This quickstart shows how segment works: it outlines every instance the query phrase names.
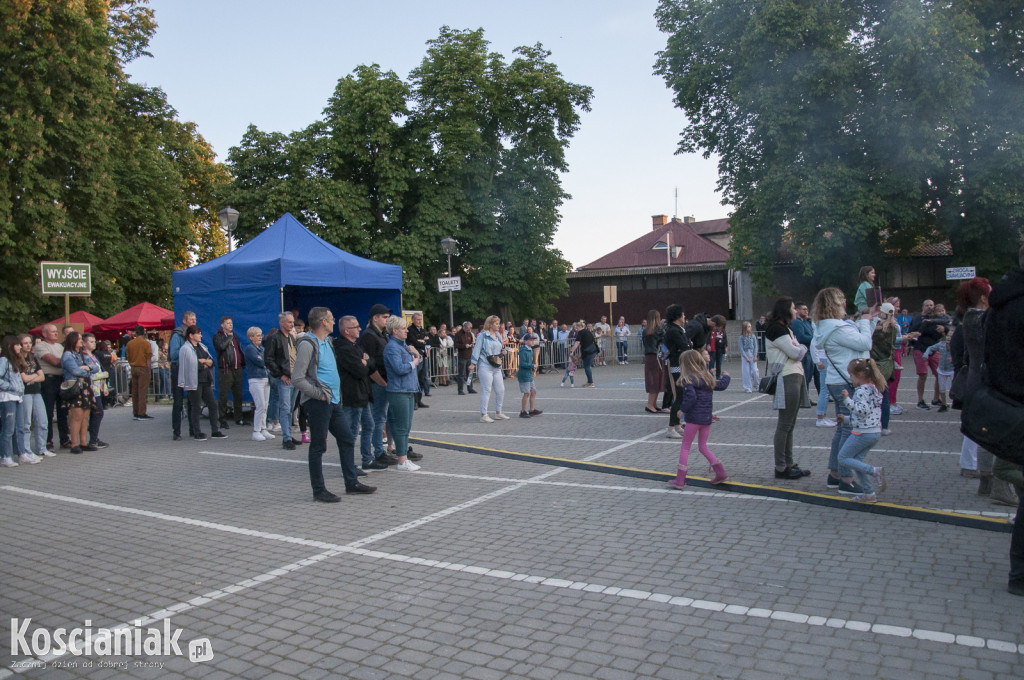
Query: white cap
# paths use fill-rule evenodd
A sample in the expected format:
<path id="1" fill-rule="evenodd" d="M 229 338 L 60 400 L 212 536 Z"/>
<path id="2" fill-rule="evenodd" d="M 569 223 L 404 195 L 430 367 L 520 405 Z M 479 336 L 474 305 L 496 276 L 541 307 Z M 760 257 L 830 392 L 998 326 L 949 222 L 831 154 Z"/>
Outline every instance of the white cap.
<path id="1" fill-rule="evenodd" d="M 891 315 L 895 313 L 895 309 L 893 305 L 888 302 L 884 302 L 880 307 L 880 312 L 881 312 L 887 315 Z"/>

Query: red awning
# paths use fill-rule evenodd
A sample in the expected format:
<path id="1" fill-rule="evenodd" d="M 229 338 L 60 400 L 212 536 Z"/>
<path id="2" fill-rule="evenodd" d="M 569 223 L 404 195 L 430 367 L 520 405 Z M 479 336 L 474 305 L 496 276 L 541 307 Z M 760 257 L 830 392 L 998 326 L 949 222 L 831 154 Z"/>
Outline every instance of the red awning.
<path id="1" fill-rule="evenodd" d="M 144 301 L 103 321 L 97 328 L 98 332 L 106 333 L 129 330 L 133 330 L 136 326 L 140 325 L 149 330 L 170 330 L 174 328 L 174 315 L 172 311 Z"/>
<path id="2" fill-rule="evenodd" d="M 103 319 L 88 312 L 79 310 L 71 313 L 70 318 L 71 323 L 79 323 L 84 325 L 84 332 L 95 332 L 96 326 L 104 322 Z M 47 323 L 57 326 L 58 330 L 64 325 L 64 317 L 62 316 Z M 48 324 L 42 324 L 30 330 L 29 333 L 36 336 L 41 336 L 41 328 Z"/>

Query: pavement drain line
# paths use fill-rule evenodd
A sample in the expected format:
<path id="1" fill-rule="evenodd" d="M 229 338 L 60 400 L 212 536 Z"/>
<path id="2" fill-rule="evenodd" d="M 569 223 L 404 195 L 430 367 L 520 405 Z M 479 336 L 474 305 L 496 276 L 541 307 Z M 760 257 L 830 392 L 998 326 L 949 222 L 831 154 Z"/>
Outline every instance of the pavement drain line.
<path id="1" fill-rule="evenodd" d="M 361 546 L 422 525 L 522 488 L 525 484 L 517 483 L 374 535 L 343 545 L 242 528 L 228 525 L 10 486 L 0 486 L 0 490 L 13 492 L 237 534 L 309 547 L 328 548 L 322 552 L 265 573 L 164 608 L 139 619 L 133 619 L 133 624 L 144 626 L 255 587 L 341 554 L 350 554 L 377 559 L 568 590 L 753 618 L 762 618 L 808 626 L 841 629 L 892 637 L 907 638 L 972 648 L 984 648 L 1005 653 L 1024 654 L 1024 644 L 976 636 L 832 617 L 827 617 L 692 598 L 586 582 L 555 578 L 366 549 Z M 0 669 L 0 680 L 22 671 L 15 669 Z M 38 660 L 52 661 L 61 655 L 51 654 Z M 123 623 L 110 628 L 113 632 L 132 624 Z M 559 469 L 537 476 L 546 477 L 558 474 Z"/>
<path id="2" fill-rule="evenodd" d="M 917 520 L 1004 533 L 1011 533 L 1014 525 L 1002 517 L 989 517 L 880 502 L 874 504 L 856 503 L 843 498 L 812 492 L 747 483 L 729 482 L 712 486 L 708 478 L 687 476 L 687 486 L 712 489 L 716 491 L 775 498 L 850 511 L 872 513 L 886 516 Z M 416 437 L 410 437 L 409 442 L 463 452 L 579 470 L 609 474 L 654 481 L 667 481 L 675 477 L 675 473 L 641 469 L 595 462 L 591 459 L 580 460 L 532 454 Z M 632 444 L 625 443 L 616 449 L 624 448 Z"/>

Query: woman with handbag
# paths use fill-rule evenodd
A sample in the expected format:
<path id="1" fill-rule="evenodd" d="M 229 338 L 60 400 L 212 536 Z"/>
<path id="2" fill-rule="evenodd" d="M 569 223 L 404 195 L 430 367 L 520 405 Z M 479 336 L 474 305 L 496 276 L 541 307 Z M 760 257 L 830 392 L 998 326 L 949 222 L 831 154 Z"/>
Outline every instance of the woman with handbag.
<path id="1" fill-rule="evenodd" d="M 778 412 L 777 428 L 774 437 L 775 478 L 791 480 L 800 479 L 811 474 L 801 469 L 793 460 L 793 434 L 799 408 L 810 405 L 807 394 L 805 377 L 801 361 L 809 348 L 799 342 L 790 328 L 790 324 L 796 315 L 795 305 L 791 297 L 783 297 L 778 299 L 768 317 L 765 332 L 765 343 L 768 366 L 767 374 L 776 378 L 773 406 Z"/>
<path id="2" fill-rule="evenodd" d="M 82 353 L 83 341 L 81 335 L 73 330 L 65 337 L 63 354 L 61 360 L 64 381 L 61 386 L 61 404 L 57 407 L 66 409 L 68 413 L 69 433 L 71 444 L 70 454 L 79 454 L 85 451 L 98 451 L 97 447 L 88 444 L 90 414 L 95 405 L 91 383 L 92 374 L 99 371 L 98 361 L 93 367 L 87 363 Z"/>
<path id="3" fill-rule="evenodd" d="M 187 327 L 185 332 L 187 341 L 183 343 L 179 351 L 179 361 L 178 384 L 183 390 L 189 405 L 189 414 L 190 428 L 193 432 L 193 438 L 198 441 L 204 441 L 208 438 L 201 430 L 200 424 L 202 405 L 206 405 L 211 426 L 211 437 L 215 439 L 224 439 L 228 437 L 218 429 L 220 424 L 217 402 L 214 398 L 212 389 L 213 381 L 213 358 L 201 340 L 203 332 L 197 327 L 193 325 Z"/>
<path id="4" fill-rule="evenodd" d="M 645 326 L 642 331 L 642 340 L 644 356 L 644 368 L 645 390 L 647 394 L 647 404 L 644 410 L 649 413 L 662 413 L 663 411 L 657 404 L 659 395 L 664 389 L 664 371 L 659 354 L 664 337 L 659 310 L 653 309 L 649 311 Z"/>
<path id="5" fill-rule="evenodd" d="M 502 374 L 502 356 L 505 348 L 500 338 L 500 318 L 494 314 L 485 319 L 481 331 L 477 336 L 470 362 L 469 371 L 476 370 L 481 385 L 480 402 L 480 422 L 491 423 L 495 420 L 506 420 L 510 418 L 502 412 L 504 389 Z M 487 414 L 491 391 L 495 393 L 495 414 L 493 418 Z"/>
<path id="6" fill-rule="evenodd" d="M 33 351 L 33 337 L 28 334 L 21 334 L 17 339 L 21 349 L 20 355 L 25 361 L 25 368 L 22 372 L 22 379 L 25 387 L 18 424 L 18 429 L 23 451 L 38 458 L 55 456 L 56 454 L 46 448 L 46 440 L 47 426 L 45 406 L 42 396 L 42 386 L 45 380 L 41 366 Z"/>
<path id="7" fill-rule="evenodd" d="M 860 485 L 853 481 L 853 470 L 847 466 L 839 466 L 838 453 L 852 432 L 850 411 L 845 405 L 841 392 L 845 389 L 852 392 L 853 387 L 846 370 L 852 359 L 868 359 L 872 344 L 872 313 L 866 310 L 856 322 L 846 320 L 846 297 L 838 288 L 830 287 L 817 292 L 812 308 L 812 317 L 816 324 L 813 342 L 824 354 L 827 367 L 827 389 L 835 402 L 837 413 L 837 426 L 831 443 L 828 474 L 826 486 L 844 495 L 855 496 L 864 492 Z"/>

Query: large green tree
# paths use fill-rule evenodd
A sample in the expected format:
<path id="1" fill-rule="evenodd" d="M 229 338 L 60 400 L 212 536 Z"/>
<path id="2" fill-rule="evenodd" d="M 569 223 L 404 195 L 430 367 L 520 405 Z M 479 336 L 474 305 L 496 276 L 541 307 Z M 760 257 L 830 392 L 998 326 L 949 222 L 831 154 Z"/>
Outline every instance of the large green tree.
<path id="1" fill-rule="evenodd" d="M 482 30 L 462 31 L 443 27 L 438 37 L 429 41 L 425 58 L 406 81 L 376 65 L 359 67 L 339 81 L 320 121 L 292 134 L 269 133 L 250 127 L 240 145 L 231 149 L 229 163 L 235 176 L 231 201 L 244 214 L 239 233 L 250 238 L 286 210 L 301 216 L 312 229 L 331 242 L 359 255 L 403 265 L 405 306 L 423 309 L 436 318 L 447 317 L 447 299 L 436 292 L 435 279 L 444 274 L 448 265 L 439 242 L 448 235 L 460 243 L 452 267 L 463 279 L 463 291 L 455 297 L 459 315 L 478 316 L 494 310 L 517 316 L 550 314 L 550 300 L 565 293 L 568 264 L 551 243 L 564 199 L 559 173 L 568 171 L 564 152 L 592 98 L 591 88 L 567 82 L 541 46 L 519 47 L 511 61 L 489 50 Z"/>
<path id="2" fill-rule="evenodd" d="M 212 213 L 229 178 L 193 125 L 179 121 L 162 92 L 130 83 L 122 67 L 143 54 L 155 27 L 152 11 L 143 0 L 10 0 L 0 5 L 0 189 L 0 332 L 20 331 L 57 315 L 63 306 L 60 298 L 45 298 L 39 294 L 38 263 L 43 260 L 89 262 L 93 264 L 93 296 L 73 299 L 73 305 L 105 317 L 141 300 L 170 303 L 170 270 L 221 252 L 225 243 Z"/>
<path id="3" fill-rule="evenodd" d="M 1019 68 L 1024 38 L 1024 13 L 1010 3 L 987 0 L 924 2 L 917 0 L 661 0 L 656 16 L 660 28 L 670 36 L 655 65 L 687 117 L 679 152 L 717 153 L 723 201 L 736 207 L 731 219 L 733 265 L 755 264 L 755 280 L 762 289 L 770 288 L 771 269 L 781 249 L 793 256 L 818 283 L 845 282 L 851 271 L 865 262 L 877 263 L 882 252 L 906 253 L 918 244 L 949 239 L 957 262 L 994 274 L 1011 264 L 1010 252 L 1020 239 L 1024 201 L 1024 119 L 1014 113 L 1024 105 L 1024 72 Z"/>

